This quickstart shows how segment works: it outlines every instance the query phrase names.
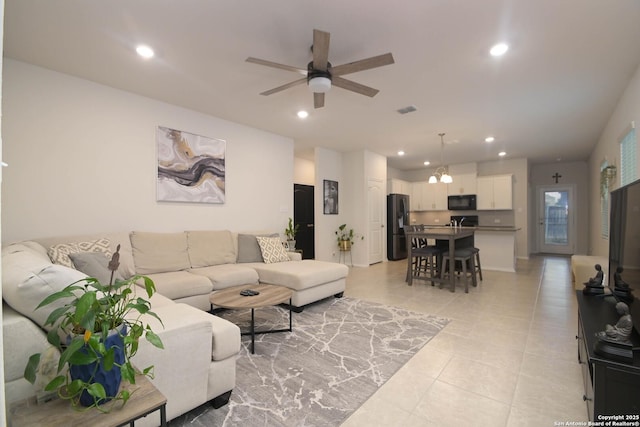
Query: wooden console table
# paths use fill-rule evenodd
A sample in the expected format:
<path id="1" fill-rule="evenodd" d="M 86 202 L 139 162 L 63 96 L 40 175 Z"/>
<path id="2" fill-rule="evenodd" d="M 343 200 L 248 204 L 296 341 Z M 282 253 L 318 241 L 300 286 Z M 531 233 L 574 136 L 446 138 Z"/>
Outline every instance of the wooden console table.
<path id="1" fill-rule="evenodd" d="M 159 410 L 160 414 L 159 423 L 163 427 L 167 426 L 166 413 L 166 399 L 145 376 L 140 375 L 136 377 L 136 385 L 122 383 L 131 392 L 131 396 L 124 408 L 119 401 L 108 402 L 102 406 L 111 411 L 107 413 L 103 413 L 94 408 L 82 411 L 74 409 L 69 401 L 61 399 L 56 399 L 45 403 L 37 404 L 34 397 L 11 405 L 9 413 L 9 427 L 35 426 L 58 427 L 84 426 L 105 427 L 134 426 L 136 420 Z"/>
<path id="2" fill-rule="evenodd" d="M 604 297 L 594 296 L 584 296 L 581 291 L 576 291 L 578 303 L 578 360 L 582 367 L 585 392 L 583 398 L 586 403 L 590 421 L 603 421 L 602 416 L 621 416 L 623 421 L 639 422 L 640 412 L 640 352 L 634 352 L 633 362 L 627 362 L 615 360 L 599 355 L 593 350 L 598 339 L 595 334 L 604 330 L 606 324 L 615 325 L 619 317 L 615 308 L 615 299 L 611 296 Z M 638 332 L 633 330 L 631 338 L 634 347 L 640 346 L 640 339 Z"/>

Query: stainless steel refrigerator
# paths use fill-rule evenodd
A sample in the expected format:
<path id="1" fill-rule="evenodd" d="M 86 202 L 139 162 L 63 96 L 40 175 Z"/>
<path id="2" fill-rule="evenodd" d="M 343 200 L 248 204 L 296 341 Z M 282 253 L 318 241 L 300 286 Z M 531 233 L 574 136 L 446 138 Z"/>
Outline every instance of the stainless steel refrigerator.
<path id="1" fill-rule="evenodd" d="M 389 194 L 387 197 L 387 256 L 389 260 L 398 260 L 407 258 L 407 247 L 406 238 L 404 232 L 404 226 L 409 224 L 409 213 L 410 211 L 409 196 L 402 194 Z"/>

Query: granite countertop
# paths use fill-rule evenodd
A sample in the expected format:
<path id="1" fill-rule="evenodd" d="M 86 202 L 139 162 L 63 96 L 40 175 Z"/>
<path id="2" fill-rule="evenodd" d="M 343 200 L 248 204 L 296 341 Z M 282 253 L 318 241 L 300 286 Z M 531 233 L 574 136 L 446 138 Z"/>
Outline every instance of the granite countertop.
<path id="1" fill-rule="evenodd" d="M 492 225 L 494 226 L 486 226 L 464 227 L 461 228 L 468 229 L 472 229 L 476 231 L 489 231 L 510 232 L 514 232 L 520 230 L 521 228 L 513 226 L 498 226 Z M 433 228 L 443 228 L 450 227 L 450 225 L 435 224 L 431 225 L 425 224 L 426 227 Z"/>
<path id="2" fill-rule="evenodd" d="M 474 227 L 476 231 L 507 231 L 514 232 L 520 230 L 521 228 L 513 226 L 477 226 L 479 227 Z"/>

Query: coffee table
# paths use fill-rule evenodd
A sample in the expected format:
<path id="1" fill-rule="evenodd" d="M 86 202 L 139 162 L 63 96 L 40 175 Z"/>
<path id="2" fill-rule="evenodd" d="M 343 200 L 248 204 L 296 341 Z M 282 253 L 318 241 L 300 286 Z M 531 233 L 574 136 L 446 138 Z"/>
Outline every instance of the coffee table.
<path id="1" fill-rule="evenodd" d="M 292 332 L 292 309 L 291 304 L 292 290 L 288 288 L 281 286 L 265 284 L 254 284 L 237 286 L 213 292 L 210 296 L 210 300 L 211 304 L 219 307 L 231 309 L 251 309 L 251 316 L 250 331 L 241 333 L 242 336 L 251 335 L 251 353 L 255 355 L 255 334 L 261 334 L 283 332 Z M 288 302 L 289 310 L 289 325 L 288 329 L 280 329 L 260 331 L 255 331 L 255 323 L 254 310 L 261 307 L 272 306 Z M 251 290 L 259 292 L 259 295 L 247 296 L 240 295 L 243 290 Z"/>

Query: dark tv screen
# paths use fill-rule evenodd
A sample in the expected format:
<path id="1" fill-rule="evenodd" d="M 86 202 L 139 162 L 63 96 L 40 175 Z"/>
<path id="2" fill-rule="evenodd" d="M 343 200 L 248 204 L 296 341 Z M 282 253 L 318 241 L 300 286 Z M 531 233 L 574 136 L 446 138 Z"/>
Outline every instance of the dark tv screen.
<path id="1" fill-rule="evenodd" d="M 612 292 L 615 286 L 614 275 L 618 267 L 622 267 L 622 278 L 629 286 L 634 297 L 634 301 L 629 304 L 635 330 L 640 334 L 640 197 L 640 179 L 632 183 L 610 192 L 611 201 L 610 206 L 609 241 L 609 255 L 608 286 Z"/>

